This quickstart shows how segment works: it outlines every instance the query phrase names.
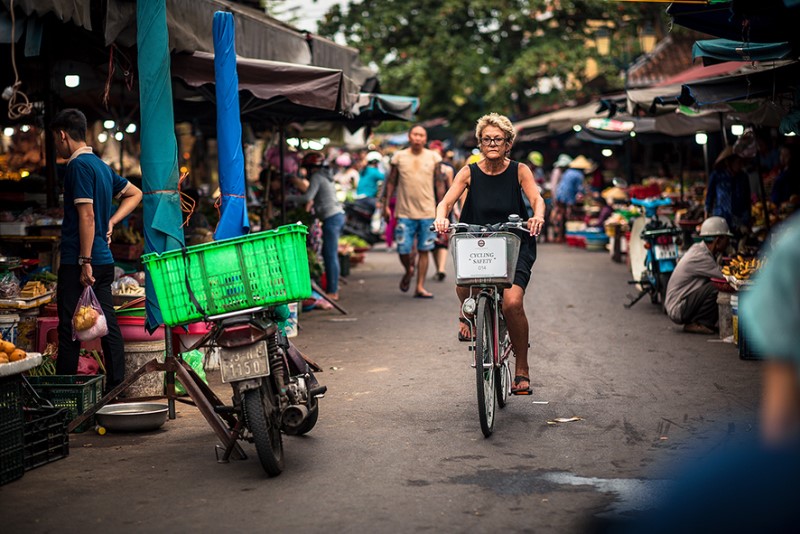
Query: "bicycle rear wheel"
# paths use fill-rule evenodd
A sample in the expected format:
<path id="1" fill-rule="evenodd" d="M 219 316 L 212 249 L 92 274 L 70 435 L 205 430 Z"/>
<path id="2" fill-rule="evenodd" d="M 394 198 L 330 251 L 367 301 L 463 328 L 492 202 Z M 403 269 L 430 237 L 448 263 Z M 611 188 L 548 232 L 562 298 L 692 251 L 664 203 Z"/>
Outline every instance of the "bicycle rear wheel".
<path id="1" fill-rule="evenodd" d="M 480 295 L 478 298 L 476 314 L 476 334 L 475 357 L 477 399 L 480 423 L 481 429 L 485 437 L 489 437 L 493 430 L 496 402 L 496 397 L 494 359 L 494 316 L 492 302 L 488 296 Z"/>

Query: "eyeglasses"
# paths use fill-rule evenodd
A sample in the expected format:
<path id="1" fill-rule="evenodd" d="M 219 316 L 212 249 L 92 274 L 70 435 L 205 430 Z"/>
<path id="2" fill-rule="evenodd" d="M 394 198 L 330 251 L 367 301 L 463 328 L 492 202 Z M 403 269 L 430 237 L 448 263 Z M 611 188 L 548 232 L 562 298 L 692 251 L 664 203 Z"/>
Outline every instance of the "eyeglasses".
<path id="1" fill-rule="evenodd" d="M 501 137 L 495 138 L 484 137 L 480 139 L 481 143 L 486 146 L 499 145 L 505 143 L 509 139 L 505 138 L 499 138 Z"/>

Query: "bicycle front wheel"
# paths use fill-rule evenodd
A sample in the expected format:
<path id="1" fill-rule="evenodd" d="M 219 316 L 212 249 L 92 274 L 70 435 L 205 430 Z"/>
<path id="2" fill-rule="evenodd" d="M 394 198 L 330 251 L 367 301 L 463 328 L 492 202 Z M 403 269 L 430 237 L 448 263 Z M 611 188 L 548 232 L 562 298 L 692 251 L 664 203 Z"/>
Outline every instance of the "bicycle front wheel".
<path id="1" fill-rule="evenodd" d="M 494 319 L 493 304 L 488 296 L 483 295 L 478 297 L 476 313 L 476 334 L 475 357 L 477 400 L 481 430 L 486 438 L 492 434 L 496 405 L 496 394 L 494 364 L 495 360 L 494 356 L 495 346 Z"/>

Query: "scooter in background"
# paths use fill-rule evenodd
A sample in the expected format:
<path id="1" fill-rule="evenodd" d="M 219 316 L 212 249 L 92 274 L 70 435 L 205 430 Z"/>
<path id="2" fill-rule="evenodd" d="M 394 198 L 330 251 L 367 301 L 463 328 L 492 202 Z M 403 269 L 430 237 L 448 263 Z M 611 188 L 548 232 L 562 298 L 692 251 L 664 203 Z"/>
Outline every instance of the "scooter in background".
<path id="1" fill-rule="evenodd" d="M 636 219 L 631 230 L 631 241 L 629 248 L 632 275 L 633 279 L 628 283 L 637 285 L 640 292 L 625 304 L 625 308 L 630 308 L 645 296 L 650 295 L 652 304 L 664 303 L 669 279 L 678 261 L 681 230 L 665 217 L 659 217 L 657 208 L 673 204 L 669 198 L 663 199 L 632 199 L 631 203 L 644 209 L 645 217 Z"/>
<path id="2" fill-rule="evenodd" d="M 371 246 L 381 240 L 381 235 L 372 231 L 372 220 L 375 213 L 377 199 L 370 197 L 363 197 L 344 203 L 345 219 L 345 223 L 343 229 L 343 233 L 347 235 L 354 235 L 364 240 Z"/>

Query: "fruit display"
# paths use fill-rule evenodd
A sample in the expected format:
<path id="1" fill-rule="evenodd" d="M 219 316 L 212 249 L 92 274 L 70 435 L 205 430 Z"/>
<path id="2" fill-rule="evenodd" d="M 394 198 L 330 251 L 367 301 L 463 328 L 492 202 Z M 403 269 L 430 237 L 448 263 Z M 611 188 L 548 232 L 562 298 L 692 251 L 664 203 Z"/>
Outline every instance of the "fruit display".
<path id="1" fill-rule="evenodd" d="M 766 209 L 764 208 L 764 204 L 761 202 L 754 203 L 751 208 L 751 214 L 754 226 L 765 226 L 766 218 L 769 217 L 769 222 L 773 225 L 777 223 L 779 218 L 775 215 L 776 209 L 776 205 L 769 201 L 768 200 Z"/>
<path id="2" fill-rule="evenodd" d="M 25 359 L 27 357 L 27 353 L 23 350 L 15 346 L 12 342 L 0 339 L 0 365 L 18 361 Z"/>
<path id="3" fill-rule="evenodd" d="M 739 280 L 747 280 L 759 269 L 763 266 L 762 260 L 755 258 L 745 259 L 743 256 L 739 255 L 730 261 L 730 263 L 722 268 L 722 273 L 727 276 L 731 276 Z"/>

